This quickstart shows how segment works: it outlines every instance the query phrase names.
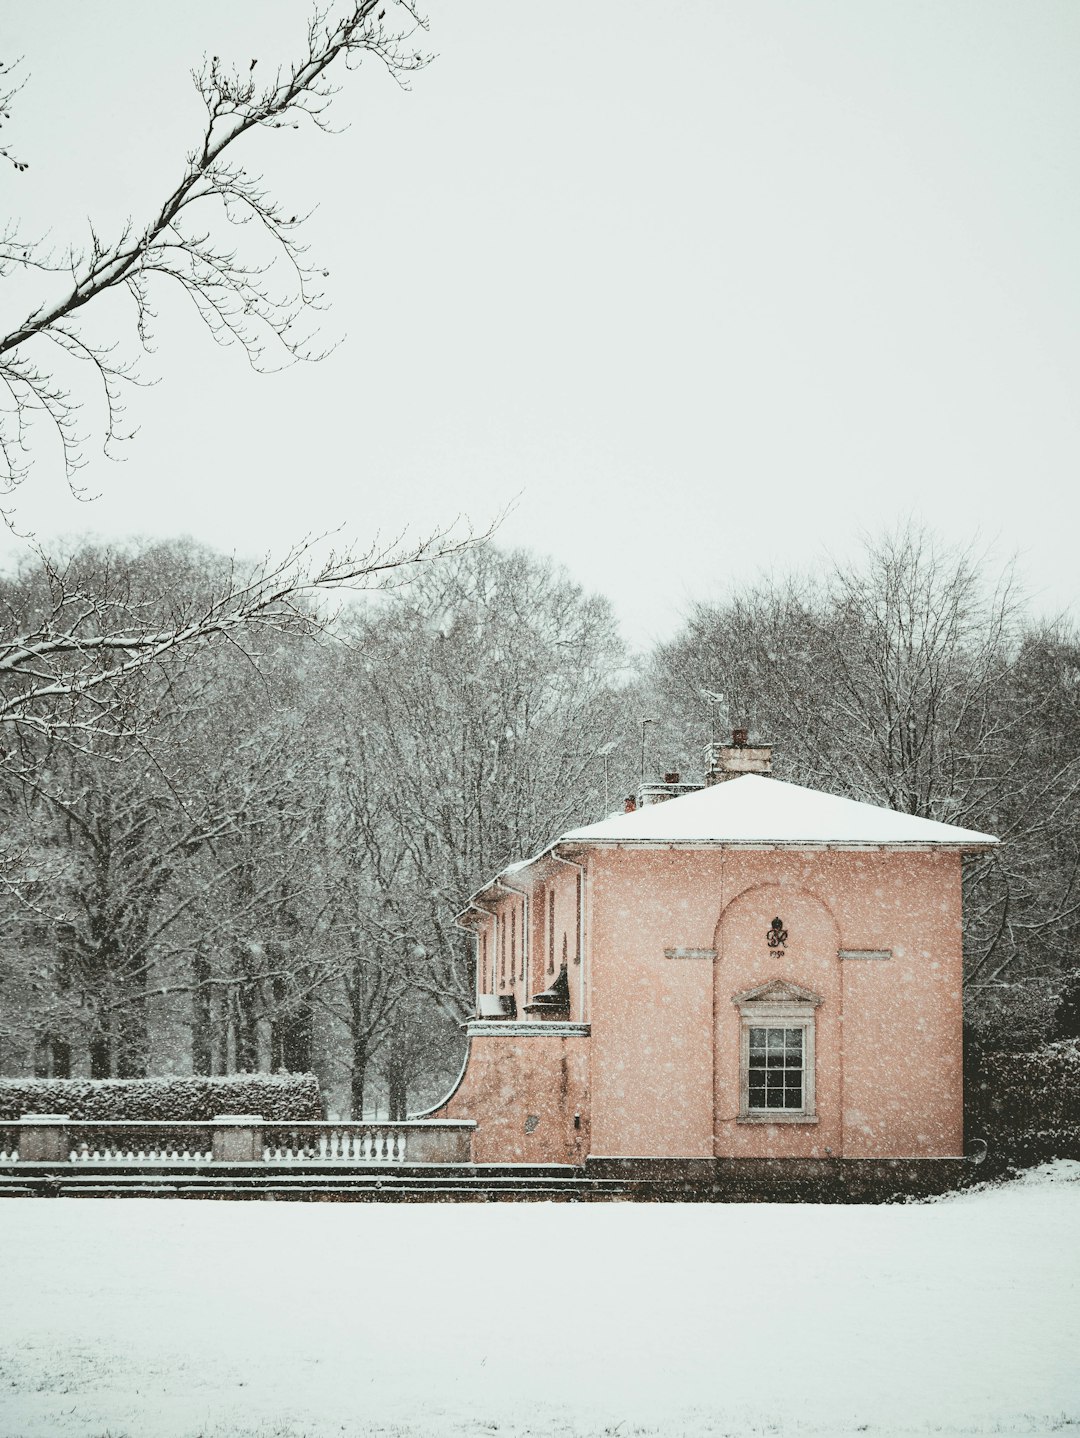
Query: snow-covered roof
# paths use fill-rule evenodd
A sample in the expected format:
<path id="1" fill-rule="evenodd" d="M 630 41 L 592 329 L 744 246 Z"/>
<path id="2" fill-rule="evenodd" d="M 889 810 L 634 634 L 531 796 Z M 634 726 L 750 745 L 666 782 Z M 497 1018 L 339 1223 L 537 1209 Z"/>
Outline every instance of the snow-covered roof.
<path id="1" fill-rule="evenodd" d="M 994 836 L 758 775 L 745 775 L 628 813 L 618 814 L 563 834 L 558 843 L 638 843 L 874 846 L 939 845 L 976 850 L 999 842 Z"/>
<path id="2" fill-rule="evenodd" d="M 544 877 L 540 864 L 551 859 L 561 846 L 654 844 L 783 847 L 825 846 L 834 847 L 946 847 L 975 852 L 999 843 L 994 836 L 758 775 L 743 776 L 566 832 L 540 853 L 509 865 L 472 895 L 462 918 L 481 896 L 502 880 L 532 870 L 530 880 Z"/>

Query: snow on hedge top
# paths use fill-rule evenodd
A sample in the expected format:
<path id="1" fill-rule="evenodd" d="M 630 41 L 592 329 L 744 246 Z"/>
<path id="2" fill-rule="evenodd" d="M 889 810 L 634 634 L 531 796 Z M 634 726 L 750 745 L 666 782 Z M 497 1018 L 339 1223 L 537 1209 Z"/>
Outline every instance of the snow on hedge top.
<path id="1" fill-rule="evenodd" d="M 559 842 L 692 843 L 786 845 L 945 845 L 968 850 L 998 843 L 993 836 L 762 776 L 746 775 L 564 833 Z"/>

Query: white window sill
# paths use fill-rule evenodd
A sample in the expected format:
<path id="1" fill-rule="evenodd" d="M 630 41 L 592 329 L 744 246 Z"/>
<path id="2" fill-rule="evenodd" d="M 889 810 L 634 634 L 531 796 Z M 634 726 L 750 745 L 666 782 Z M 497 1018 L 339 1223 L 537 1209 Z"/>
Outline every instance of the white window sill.
<path id="1" fill-rule="evenodd" d="M 776 1124 L 818 1124 L 818 1118 L 816 1114 L 778 1111 L 756 1112 L 740 1115 L 736 1121 L 741 1124 L 771 1125 Z"/>

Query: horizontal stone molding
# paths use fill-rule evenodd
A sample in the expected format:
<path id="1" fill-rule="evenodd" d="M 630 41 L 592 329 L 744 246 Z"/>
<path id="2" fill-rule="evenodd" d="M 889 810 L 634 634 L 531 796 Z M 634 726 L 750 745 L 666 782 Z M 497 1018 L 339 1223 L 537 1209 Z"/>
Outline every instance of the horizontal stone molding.
<path id="1" fill-rule="evenodd" d="M 574 1023 L 549 1021 L 523 1022 L 494 1020 L 473 1020 L 466 1025 L 466 1033 L 469 1038 L 537 1037 L 549 1038 L 588 1037 L 591 1032 L 591 1025 L 584 1023 Z"/>

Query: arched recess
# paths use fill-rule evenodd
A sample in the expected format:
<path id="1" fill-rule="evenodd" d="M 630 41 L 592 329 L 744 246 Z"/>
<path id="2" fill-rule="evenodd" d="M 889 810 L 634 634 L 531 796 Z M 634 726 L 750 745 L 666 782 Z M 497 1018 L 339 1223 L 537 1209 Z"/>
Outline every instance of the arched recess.
<path id="1" fill-rule="evenodd" d="M 745 888 L 727 903 L 718 917 L 713 938 L 718 972 L 733 961 L 752 955 L 758 959 L 762 983 L 775 974 L 765 974 L 761 967 L 809 959 L 820 953 L 835 961 L 840 947 L 838 926 L 830 907 L 820 895 L 803 886 L 765 882 Z M 772 922 L 781 919 L 781 932 L 787 931 L 783 943 L 770 942 L 770 936 L 777 937 Z"/>
<path id="2" fill-rule="evenodd" d="M 774 1154 L 819 1152 L 839 1135 L 842 1078 L 839 929 L 830 907 L 819 894 L 799 885 L 764 883 L 745 888 L 723 908 L 714 930 L 714 1088 L 718 1153 Z M 802 1131 L 772 1115 L 757 1113 L 747 1089 L 750 1033 L 769 1022 L 792 1029 L 806 1020 L 800 1051 L 810 1066 L 797 1116 Z M 781 1011 L 776 1002 L 782 997 L 789 1007 L 802 995 L 807 1003 L 806 1016 Z M 772 1000 L 761 1005 L 772 1018 L 751 1018 L 755 1001 Z"/>

